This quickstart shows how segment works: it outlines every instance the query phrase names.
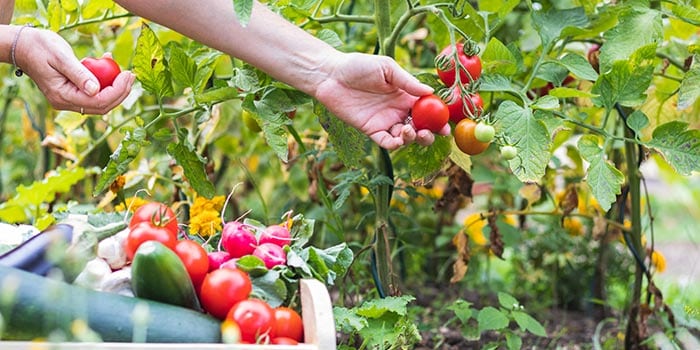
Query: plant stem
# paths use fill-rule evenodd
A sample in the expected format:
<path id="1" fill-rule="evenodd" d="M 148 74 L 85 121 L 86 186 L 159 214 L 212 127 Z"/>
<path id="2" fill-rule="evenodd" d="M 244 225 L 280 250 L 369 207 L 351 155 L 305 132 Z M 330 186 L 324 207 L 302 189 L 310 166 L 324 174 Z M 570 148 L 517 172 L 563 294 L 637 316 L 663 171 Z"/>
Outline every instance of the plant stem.
<path id="1" fill-rule="evenodd" d="M 102 17 L 83 21 L 72 24 L 62 27 L 58 31 L 59 33 L 64 31 L 73 29 L 82 26 L 109 21 L 122 18 L 127 18 L 135 16 L 129 12 L 124 14 L 109 16 L 106 15 Z"/>
<path id="2" fill-rule="evenodd" d="M 375 0 L 375 24 L 377 28 L 379 47 L 379 54 L 391 57 L 395 56 L 394 45 L 393 45 L 387 41 L 391 34 L 391 9 L 389 0 Z"/>

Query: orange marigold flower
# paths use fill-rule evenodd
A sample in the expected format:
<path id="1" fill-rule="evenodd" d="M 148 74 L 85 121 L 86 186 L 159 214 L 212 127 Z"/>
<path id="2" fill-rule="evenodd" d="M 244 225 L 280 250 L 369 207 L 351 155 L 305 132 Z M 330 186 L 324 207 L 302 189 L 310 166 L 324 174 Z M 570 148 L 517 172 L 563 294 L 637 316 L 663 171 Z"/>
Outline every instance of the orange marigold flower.
<path id="1" fill-rule="evenodd" d="M 140 207 L 145 204 L 150 202 L 149 201 L 140 197 L 131 197 L 125 199 L 125 203 L 121 203 L 115 206 L 115 210 L 118 211 L 123 211 L 128 210 L 133 213 L 134 212 Z"/>
<path id="2" fill-rule="evenodd" d="M 656 250 L 654 250 L 651 254 L 651 262 L 652 266 L 654 266 L 657 272 L 661 273 L 665 271 L 666 267 L 666 260 L 664 256 L 660 251 Z"/>
<path id="3" fill-rule="evenodd" d="M 579 218 L 569 217 L 565 217 L 563 220 L 562 225 L 569 235 L 576 237 L 576 236 L 580 236 L 584 234 L 584 228 L 583 224 Z"/>
<path id="4" fill-rule="evenodd" d="M 222 230 L 222 222 L 220 215 L 225 200 L 225 196 L 216 196 L 210 199 L 203 197 L 196 197 L 189 211 L 190 219 L 189 229 L 191 234 L 197 234 L 206 237 L 213 235 Z"/>
<path id="5" fill-rule="evenodd" d="M 480 213 L 473 213 L 466 217 L 464 221 L 465 232 L 473 243 L 479 246 L 483 246 L 487 245 L 488 241 L 483 233 L 483 230 L 488 222 L 483 218 L 482 218 Z"/>

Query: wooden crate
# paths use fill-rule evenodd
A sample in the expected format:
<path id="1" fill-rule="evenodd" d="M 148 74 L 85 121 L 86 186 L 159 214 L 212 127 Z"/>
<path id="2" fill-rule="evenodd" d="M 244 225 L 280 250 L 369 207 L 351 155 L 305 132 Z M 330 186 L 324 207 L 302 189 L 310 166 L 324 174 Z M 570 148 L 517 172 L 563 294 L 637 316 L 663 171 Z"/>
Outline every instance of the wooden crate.
<path id="1" fill-rule="evenodd" d="M 332 305 L 328 291 L 322 283 L 313 279 L 302 279 L 300 283 L 300 292 L 305 339 L 305 343 L 293 346 L 289 345 L 254 345 L 232 344 L 195 344 L 127 343 L 57 343 L 17 341 L 0 342 L 0 349 L 5 350 L 133 350 L 137 349 L 152 350 L 178 350 L 183 349 L 220 350 L 310 350 L 336 350 L 335 326 L 332 309 Z"/>

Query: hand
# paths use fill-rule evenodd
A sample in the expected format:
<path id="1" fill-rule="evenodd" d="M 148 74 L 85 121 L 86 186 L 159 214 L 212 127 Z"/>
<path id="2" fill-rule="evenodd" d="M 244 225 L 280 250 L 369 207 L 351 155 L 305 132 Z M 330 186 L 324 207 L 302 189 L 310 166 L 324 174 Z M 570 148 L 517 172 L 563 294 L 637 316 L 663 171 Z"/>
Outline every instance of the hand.
<path id="1" fill-rule="evenodd" d="M 364 133 L 380 146 L 391 150 L 414 141 L 425 146 L 432 144 L 435 140 L 433 133 L 428 130 L 416 130 L 412 123 L 405 123 L 411 108 L 418 97 L 432 93 L 432 88 L 421 83 L 414 77 L 404 70 L 390 57 L 355 53 L 334 55 L 327 63 L 330 67 L 329 76 L 316 89 L 314 97 L 340 119 Z M 437 134 L 446 135 L 450 133 L 450 128 L 448 124 Z"/>
<path id="2" fill-rule="evenodd" d="M 107 87 L 99 92 L 99 84 L 93 74 L 83 66 L 75 56 L 71 47 L 62 37 L 52 31 L 32 28 L 23 28 L 18 40 L 15 55 L 18 66 L 34 81 L 53 107 L 59 110 L 69 110 L 91 114 L 105 114 L 117 106 L 128 96 L 135 77 L 130 71 L 124 71 L 119 74 L 111 87 Z"/>

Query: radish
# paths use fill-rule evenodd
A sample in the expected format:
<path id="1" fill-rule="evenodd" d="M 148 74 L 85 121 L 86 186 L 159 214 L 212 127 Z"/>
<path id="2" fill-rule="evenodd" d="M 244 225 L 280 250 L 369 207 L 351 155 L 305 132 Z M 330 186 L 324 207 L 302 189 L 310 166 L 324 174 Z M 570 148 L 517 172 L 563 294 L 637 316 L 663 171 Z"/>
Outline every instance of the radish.
<path id="1" fill-rule="evenodd" d="M 245 224 L 237 221 L 232 221 L 225 224 L 221 236 L 221 245 L 231 256 L 231 258 L 239 258 L 243 256 L 252 254 L 257 245 L 257 240 L 253 232 L 247 228 Z"/>
<path id="2" fill-rule="evenodd" d="M 220 266 L 231 259 L 231 255 L 225 251 L 214 251 L 207 254 L 209 262 L 209 272 L 220 268 Z"/>
<path id="3" fill-rule="evenodd" d="M 286 253 L 282 247 L 273 243 L 263 243 L 256 248 L 252 254 L 262 260 L 267 268 L 271 270 L 274 266 L 286 264 Z"/>
<path id="4" fill-rule="evenodd" d="M 291 244 L 291 236 L 290 232 L 286 226 L 282 225 L 271 225 L 261 232 L 261 234 L 258 240 L 258 244 L 271 243 L 275 244 L 281 247 Z"/>

